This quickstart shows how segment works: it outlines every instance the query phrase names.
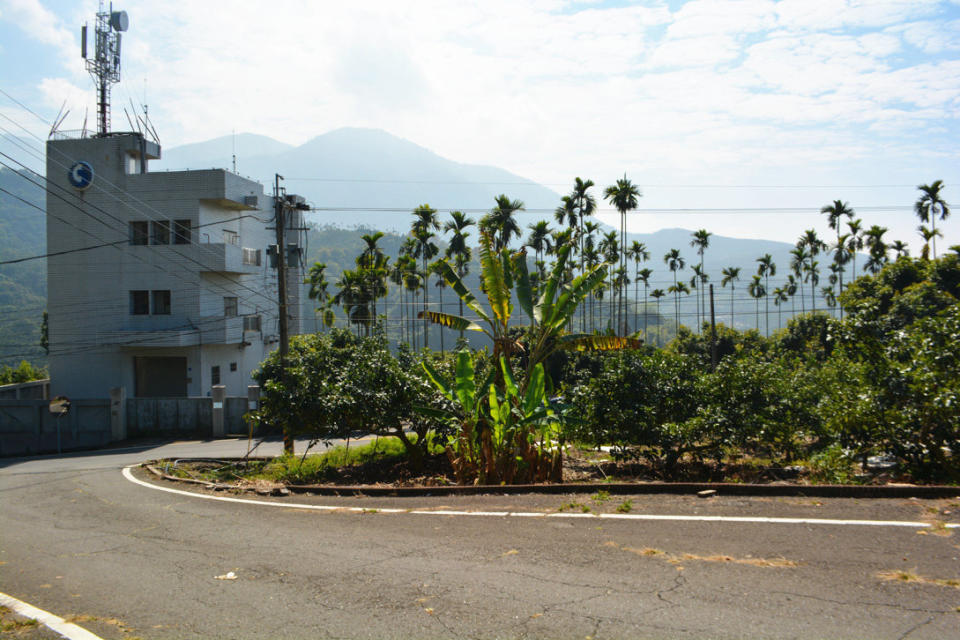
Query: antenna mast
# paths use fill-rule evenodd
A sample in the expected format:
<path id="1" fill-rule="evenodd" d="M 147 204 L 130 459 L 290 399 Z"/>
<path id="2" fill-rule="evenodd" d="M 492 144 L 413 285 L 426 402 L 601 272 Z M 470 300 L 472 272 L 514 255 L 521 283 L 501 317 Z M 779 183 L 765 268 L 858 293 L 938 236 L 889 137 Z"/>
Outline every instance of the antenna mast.
<path id="1" fill-rule="evenodd" d="M 128 30 L 129 20 L 126 11 L 113 11 L 112 2 L 108 10 L 104 10 L 104 0 L 100 0 L 95 27 L 94 40 L 94 54 L 92 58 L 87 56 L 87 28 L 84 24 L 81 34 L 81 53 L 86 62 L 86 67 L 96 82 L 98 92 L 97 107 L 98 136 L 105 136 L 109 134 L 110 126 L 110 86 L 120 81 L 120 72 L 121 32 Z"/>

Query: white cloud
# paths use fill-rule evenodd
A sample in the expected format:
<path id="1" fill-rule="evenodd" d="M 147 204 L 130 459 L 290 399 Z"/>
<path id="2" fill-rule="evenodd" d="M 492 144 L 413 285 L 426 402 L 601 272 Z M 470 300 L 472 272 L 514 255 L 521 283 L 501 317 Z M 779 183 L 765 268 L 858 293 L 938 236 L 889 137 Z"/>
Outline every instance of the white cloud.
<path id="1" fill-rule="evenodd" d="M 960 40 L 958 36 L 960 32 L 960 20 L 953 20 L 945 22 L 927 21 L 920 21 L 889 27 L 886 32 L 902 34 L 903 39 L 912 46 L 928 54 L 934 54 L 951 51 L 960 51 Z"/>
<path id="2" fill-rule="evenodd" d="M 843 27 L 872 28 L 881 27 L 935 13 L 939 4 L 939 0 L 780 0 L 776 8 L 780 25 L 786 28 L 810 31 L 819 31 L 837 29 Z"/>
<path id="3" fill-rule="evenodd" d="M 665 3 L 614 8 L 515 0 L 331 3 L 288 0 L 266 10 L 256 0 L 190 3 L 123 0 L 132 25 L 124 40 L 123 82 L 115 89 L 115 105 L 142 99 L 144 77 L 151 114 L 166 146 L 249 130 L 295 144 L 339 126 L 381 127 L 456 160 L 498 165 L 542 181 L 565 183 L 578 173 L 602 183 L 626 171 L 641 181 L 712 183 L 778 175 L 780 180 L 836 180 L 883 160 L 888 166 L 908 167 L 916 143 L 938 128 L 956 132 L 960 100 L 956 21 L 941 21 L 946 4 L 932 0 L 794 0 L 690 1 L 672 13 Z M 86 104 L 93 104 L 93 90 L 83 88 L 74 51 L 63 80 L 47 79 L 41 89 L 53 111 L 65 96 L 86 91 Z M 930 167 L 960 166 L 957 141 L 941 133 L 933 138 Z M 53 46 L 67 18 L 58 18 L 53 31 L 38 32 L 34 37 Z M 37 3 L 9 0 L 1 5 L 8 21 L 11 6 L 25 6 L 42 23 Z"/>
<path id="4" fill-rule="evenodd" d="M 2 17 L 4 21 L 15 25 L 24 32 L 40 42 L 53 46 L 60 50 L 62 54 L 76 56 L 77 52 L 72 31 L 64 27 L 60 19 L 53 13 L 47 9 L 37 0 L 1 0 L 0 7 L 3 11 Z"/>

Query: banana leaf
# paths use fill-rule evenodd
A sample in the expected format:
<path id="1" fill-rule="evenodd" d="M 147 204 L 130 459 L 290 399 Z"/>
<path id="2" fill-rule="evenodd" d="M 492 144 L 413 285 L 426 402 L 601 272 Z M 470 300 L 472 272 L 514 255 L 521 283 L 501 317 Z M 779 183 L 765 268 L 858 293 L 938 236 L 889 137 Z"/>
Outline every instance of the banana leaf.
<path id="1" fill-rule="evenodd" d="M 450 314 L 431 311 L 419 311 L 417 317 L 421 319 L 425 318 L 431 322 L 437 324 L 456 330 L 468 330 L 485 332 L 484 328 L 460 316 Z"/>
<path id="2" fill-rule="evenodd" d="M 438 272 L 464 303 L 467 307 L 476 313 L 485 321 L 492 324 L 492 321 L 483 308 L 478 302 L 476 298 L 463 283 L 460 277 L 449 264 L 446 260 L 438 261 L 436 268 Z"/>
<path id="3" fill-rule="evenodd" d="M 559 338 L 558 343 L 560 348 L 568 350 L 585 351 L 591 350 L 600 351 L 635 349 L 642 347 L 643 341 L 635 338 L 599 335 L 581 334 L 571 334 Z"/>

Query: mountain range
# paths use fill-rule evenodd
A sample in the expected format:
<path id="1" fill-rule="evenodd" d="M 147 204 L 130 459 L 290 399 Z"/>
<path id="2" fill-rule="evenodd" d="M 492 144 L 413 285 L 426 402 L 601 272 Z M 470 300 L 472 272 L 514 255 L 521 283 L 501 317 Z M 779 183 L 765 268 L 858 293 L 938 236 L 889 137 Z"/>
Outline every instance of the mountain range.
<path id="1" fill-rule="evenodd" d="M 558 194 L 532 181 L 495 167 L 465 164 L 446 159 L 423 147 L 377 129 L 343 128 L 318 136 L 299 146 L 290 146 L 263 136 L 248 134 L 224 137 L 163 151 L 162 159 L 151 163 L 151 170 L 197 169 L 214 167 L 232 169 L 234 152 L 237 157 L 237 173 L 259 180 L 271 192 L 275 174 L 284 176 L 283 184 L 289 192 L 304 196 L 311 205 L 321 210 L 313 214 L 312 220 L 319 224 L 336 224 L 344 219 L 344 212 L 357 224 L 386 231 L 406 231 L 408 213 L 423 203 L 441 210 L 457 209 L 480 213 L 491 208 L 497 195 L 504 193 L 525 203 L 528 209 L 554 209 L 561 199 Z M 523 226 L 542 215 L 524 212 L 519 218 Z"/>

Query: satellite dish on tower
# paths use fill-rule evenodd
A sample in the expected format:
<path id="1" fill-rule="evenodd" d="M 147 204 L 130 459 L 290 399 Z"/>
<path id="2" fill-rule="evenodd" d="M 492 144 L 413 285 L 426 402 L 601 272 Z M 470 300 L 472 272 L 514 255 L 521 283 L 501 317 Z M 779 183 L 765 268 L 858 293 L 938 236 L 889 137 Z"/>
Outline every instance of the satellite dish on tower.
<path id="1" fill-rule="evenodd" d="M 121 32 L 127 31 L 129 26 L 129 19 L 126 11 L 117 11 L 111 13 L 109 22 L 111 27 L 116 31 Z"/>

